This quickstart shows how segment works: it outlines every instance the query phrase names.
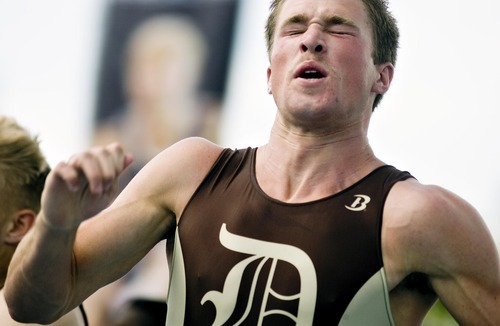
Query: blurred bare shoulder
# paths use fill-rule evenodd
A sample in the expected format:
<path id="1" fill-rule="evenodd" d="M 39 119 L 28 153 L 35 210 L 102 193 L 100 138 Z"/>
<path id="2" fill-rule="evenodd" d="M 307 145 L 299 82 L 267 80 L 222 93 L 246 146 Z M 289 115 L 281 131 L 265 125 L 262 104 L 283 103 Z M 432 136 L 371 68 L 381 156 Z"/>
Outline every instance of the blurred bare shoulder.
<path id="1" fill-rule="evenodd" d="M 126 201 L 128 197 L 145 196 L 161 197 L 160 200 L 171 211 L 179 216 L 187 202 L 198 186 L 200 184 L 222 152 L 223 148 L 206 139 L 199 137 L 190 137 L 175 143 L 161 152 L 148 163 L 143 168 L 124 190 L 117 200 L 117 204 L 122 200 Z"/>

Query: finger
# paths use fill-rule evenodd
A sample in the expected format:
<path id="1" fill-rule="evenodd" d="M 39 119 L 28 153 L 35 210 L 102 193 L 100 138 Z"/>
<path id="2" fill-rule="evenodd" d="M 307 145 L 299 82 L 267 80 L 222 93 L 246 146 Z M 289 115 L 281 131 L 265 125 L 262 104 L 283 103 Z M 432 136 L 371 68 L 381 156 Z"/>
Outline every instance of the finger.
<path id="1" fill-rule="evenodd" d="M 76 168 L 81 170 L 88 182 L 91 193 L 96 194 L 102 194 L 102 192 L 112 189 L 118 178 L 121 173 L 131 162 L 132 158 L 130 154 L 126 154 L 121 145 L 116 142 L 105 147 L 96 147 L 89 150 L 76 156 L 72 159 L 71 164 Z"/>
<path id="2" fill-rule="evenodd" d="M 103 184 L 104 190 L 109 190 L 115 185 L 120 174 L 131 164 L 133 159 L 131 154 L 125 152 L 122 146 L 118 143 L 113 143 L 99 150 L 100 152 L 98 156 L 101 166 L 104 178 L 103 179 Z"/>
<path id="3" fill-rule="evenodd" d="M 105 149 L 110 153 L 113 160 L 114 167 L 115 171 L 116 174 L 120 174 L 125 168 L 126 164 L 125 160 L 126 154 L 123 148 L 120 144 L 115 142 L 108 145 Z"/>
<path id="4" fill-rule="evenodd" d="M 57 177 L 63 181 L 67 186 L 70 191 L 78 191 L 82 185 L 80 183 L 78 170 L 69 164 L 64 162 L 60 162 L 53 170 L 51 174 L 49 174 L 47 181 L 53 177 Z"/>
<path id="5" fill-rule="evenodd" d="M 126 153 L 124 157 L 124 163 L 123 161 L 124 167 L 124 169 L 131 165 L 133 163 L 134 159 L 133 155 L 129 153 Z"/>
<path id="6" fill-rule="evenodd" d="M 131 153 L 126 152 L 122 146 L 118 143 L 113 143 L 105 147 L 111 154 L 113 160 L 114 168 L 114 173 L 113 179 L 108 181 L 105 185 L 105 190 L 109 190 L 112 187 L 116 186 L 117 180 L 119 176 L 127 167 L 131 165 L 133 161 L 133 157 Z"/>
<path id="7" fill-rule="evenodd" d="M 80 187 L 83 183 L 87 183 L 90 191 L 93 194 L 101 194 L 103 189 L 103 178 L 106 178 L 103 175 L 103 170 L 99 159 L 97 150 L 93 149 L 74 156 L 69 160 L 68 164 L 78 171 Z"/>

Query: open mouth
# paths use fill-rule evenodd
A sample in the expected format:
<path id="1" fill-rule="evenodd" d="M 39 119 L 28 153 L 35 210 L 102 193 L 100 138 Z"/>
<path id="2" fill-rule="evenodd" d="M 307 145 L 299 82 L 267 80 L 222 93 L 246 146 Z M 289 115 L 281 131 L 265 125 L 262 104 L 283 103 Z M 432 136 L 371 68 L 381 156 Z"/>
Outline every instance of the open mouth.
<path id="1" fill-rule="evenodd" d="M 312 62 L 304 64 L 296 71 L 295 78 L 307 79 L 308 80 L 313 80 L 325 78 L 327 75 L 325 71 L 318 65 Z"/>
<path id="2" fill-rule="evenodd" d="M 310 79 L 317 79 L 324 78 L 325 76 L 323 73 L 318 70 L 312 69 L 307 69 L 299 74 L 299 78 Z"/>

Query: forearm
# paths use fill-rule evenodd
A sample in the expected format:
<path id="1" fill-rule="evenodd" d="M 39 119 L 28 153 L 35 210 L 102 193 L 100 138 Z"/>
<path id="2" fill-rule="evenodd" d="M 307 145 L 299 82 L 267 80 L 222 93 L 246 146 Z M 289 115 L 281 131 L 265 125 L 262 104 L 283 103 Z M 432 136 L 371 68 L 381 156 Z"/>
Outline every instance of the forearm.
<path id="1" fill-rule="evenodd" d="M 5 288 L 5 295 L 9 310 L 14 319 L 23 322 L 33 322 L 44 323 L 53 321 L 62 315 L 69 306 L 72 293 L 76 280 L 76 266 L 73 255 L 73 246 L 76 235 L 76 230 L 64 230 L 51 227 L 41 215 L 37 220 L 34 230 L 21 242 L 14 256 L 10 265 Z"/>

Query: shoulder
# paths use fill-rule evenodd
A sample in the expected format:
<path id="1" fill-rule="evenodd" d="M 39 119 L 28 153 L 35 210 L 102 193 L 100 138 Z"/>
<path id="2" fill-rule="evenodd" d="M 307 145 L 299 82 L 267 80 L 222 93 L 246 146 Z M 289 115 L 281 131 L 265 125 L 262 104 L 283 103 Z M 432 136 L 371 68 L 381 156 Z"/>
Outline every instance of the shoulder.
<path id="1" fill-rule="evenodd" d="M 163 152 L 169 154 L 175 153 L 181 155 L 181 158 L 184 159 L 197 158 L 197 162 L 200 163 L 200 159 L 210 164 L 219 156 L 223 149 L 223 148 L 216 144 L 204 138 L 198 137 L 189 137 L 191 138 L 186 138 L 176 143 L 170 147 Z"/>
<path id="2" fill-rule="evenodd" d="M 170 146 L 164 150 L 144 166 L 124 190 L 118 199 L 127 201 L 130 198 L 144 197 L 156 198 L 172 211 L 178 214 L 183 208 L 186 202 L 209 171 L 222 152 L 223 148 L 203 138 L 197 137 L 193 137 L 184 139 Z"/>
<path id="3" fill-rule="evenodd" d="M 434 226 L 445 225 L 450 222 L 456 222 L 461 220 L 461 217 L 468 219 L 475 219 L 479 217 L 478 213 L 472 206 L 459 196 L 448 190 L 439 186 L 433 185 L 424 185 L 414 179 L 410 179 L 396 183 L 388 195 L 385 213 L 389 222 L 406 223 L 410 222 L 422 226 L 430 224 Z"/>
<path id="4" fill-rule="evenodd" d="M 180 177 L 185 178 L 192 174 L 196 174 L 203 173 L 203 170 L 210 168 L 221 153 L 223 148 L 203 138 L 195 137 L 184 139 L 168 147 L 146 164 L 142 170 L 138 174 L 139 178 L 144 178 L 144 175 L 148 177 L 155 176 L 161 176 L 168 177 L 168 180 L 174 180 Z M 150 179 L 148 181 L 154 181 Z"/>
<path id="5" fill-rule="evenodd" d="M 446 235 L 440 232 L 454 232 L 463 229 L 467 235 L 475 231 L 487 229 L 477 210 L 465 200 L 454 193 L 444 188 L 434 185 L 424 185 L 414 179 L 409 179 L 405 181 L 396 183 L 388 196 L 384 216 L 388 226 L 394 227 L 403 226 L 407 226 L 403 229 L 411 233 L 405 236 L 416 236 L 431 240 L 434 235 L 433 231 L 438 231 L 442 235 Z M 426 234 L 418 234 L 412 235 L 411 232 L 419 232 L 426 230 Z"/>
<path id="6" fill-rule="evenodd" d="M 184 178 L 190 175 L 196 178 L 199 175 L 205 175 L 222 153 L 223 148 L 203 138 L 197 137 L 190 137 L 182 140 L 174 144 L 163 151 L 149 163 L 155 171 L 161 170 L 168 174 L 172 179 L 181 176 L 186 181 Z M 147 166 L 148 170 L 151 168 Z"/>
<path id="7" fill-rule="evenodd" d="M 476 273 L 476 268 L 489 262 L 499 261 L 494 242 L 485 223 L 475 208 L 459 196 L 441 187 L 433 185 L 424 185 L 413 179 L 396 183 L 388 196 L 384 210 L 383 233 L 382 232 L 384 257 L 395 272 L 400 274 L 399 279 L 415 272 L 426 274 L 430 277 L 443 277 L 463 273 Z"/>

